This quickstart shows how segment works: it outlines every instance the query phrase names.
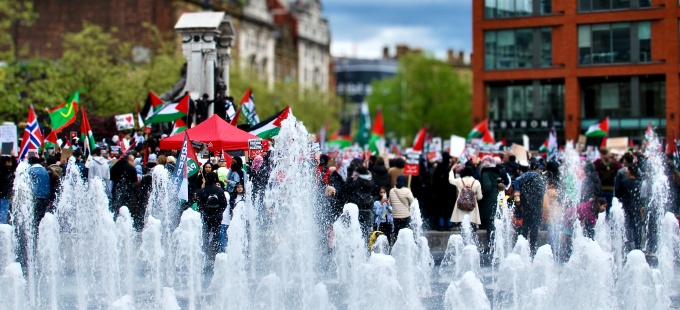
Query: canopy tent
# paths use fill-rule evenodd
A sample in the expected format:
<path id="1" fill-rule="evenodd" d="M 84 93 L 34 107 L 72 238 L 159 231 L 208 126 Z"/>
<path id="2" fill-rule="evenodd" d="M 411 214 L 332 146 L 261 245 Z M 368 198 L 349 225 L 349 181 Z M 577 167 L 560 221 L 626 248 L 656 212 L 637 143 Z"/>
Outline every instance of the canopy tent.
<path id="1" fill-rule="evenodd" d="M 212 151 L 216 151 L 249 150 L 249 140 L 262 140 L 262 146 L 264 150 L 268 149 L 268 141 L 239 129 L 225 121 L 217 115 L 213 115 L 209 119 L 194 127 L 185 131 L 189 136 L 192 141 L 199 141 L 208 145 L 208 149 Z M 160 140 L 160 148 L 166 150 L 181 149 L 184 139 L 184 131 Z"/>

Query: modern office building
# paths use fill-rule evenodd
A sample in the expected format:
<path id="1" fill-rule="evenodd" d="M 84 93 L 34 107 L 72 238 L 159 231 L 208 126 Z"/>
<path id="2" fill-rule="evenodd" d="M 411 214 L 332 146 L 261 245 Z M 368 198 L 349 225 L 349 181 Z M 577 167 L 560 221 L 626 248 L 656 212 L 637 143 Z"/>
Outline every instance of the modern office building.
<path id="1" fill-rule="evenodd" d="M 392 77 L 396 74 L 398 66 L 398 61 L 391 59 L 368 59 L 346 58 L 334 58 L 336 87 L 337 95 L 342 98 L 344 104 L 343 115 L 350 117 L 355 117 L 359 114 L 361 104 L 367 96 L 371 94 L 372 90 L 371 82 L 375 80 L 379 80 Z"/>
<path id="2" fill-rule="evenodd" d="M 473 2 L 473 122 L 476 123 L 488 118 L 497 135 L 510 141 L 521 140 L 521 134 L 529 134 L 533 142 L 541 143 L 546 137 L 552 120 L 562 138 L 575 140 L 590 125 L 608 116 L 610 120 L 610 136 L 628 136 L 639 140 L 650 122 L 661 136 L 669 136 L 676 132 L 680 135 L 680 80 L 679 35 L 680 5 L 678 0 L 486 0 Z"/>

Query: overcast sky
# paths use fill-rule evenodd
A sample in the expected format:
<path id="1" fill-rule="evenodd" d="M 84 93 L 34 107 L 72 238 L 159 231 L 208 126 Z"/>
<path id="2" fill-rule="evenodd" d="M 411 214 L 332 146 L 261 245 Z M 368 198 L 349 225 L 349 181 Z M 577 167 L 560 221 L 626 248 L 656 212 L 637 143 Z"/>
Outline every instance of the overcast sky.
<path id="1" fill-rule="evenodd" d="M 398 43 L 405 43 L 412 47 L 420 47 L 442 58 L 445 56 L 447 49 L 465 50 L 468 55 L 472 48 L 472 22 L 471 3 L 478 0 L 322 0 L 323 10 L 323 15 L 329 19 L 331 34 L 331 55 L 336 56 L 354 56 L 364 58 L 378 58 L 382 56 L 382 48 L 387 45 L 394 54 L 394 46 Z"/>

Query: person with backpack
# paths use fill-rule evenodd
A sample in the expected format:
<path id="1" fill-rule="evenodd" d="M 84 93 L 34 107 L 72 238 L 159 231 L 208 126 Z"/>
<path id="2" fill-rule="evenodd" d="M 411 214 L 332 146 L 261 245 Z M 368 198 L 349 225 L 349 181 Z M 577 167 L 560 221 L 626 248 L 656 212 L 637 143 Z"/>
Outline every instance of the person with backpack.
<path id="1" fill-rule="evenodd" d="M 363 236 L 369 237 L 368 236 L 372 230 L 374 218 L 373 209 L 374 199 L 373 194 L 375 191 L 375 184 L 372 180 L 372 176 L 364 166 L 359 166 L 348 180 L 347 183 L 346 190 L 348 190 L 347 195 L 349 198 L 349 202 L 356 204 L 359 209 L 359 220 L 361 224 L 362 232 Z"/>
<path id="2" fill-rule="evenodd" d="M 459 164 L 454 165 L 449 173 L 449 182 L 453 185 L 457 187 L 458 197 L 451 218 L 451 222 L 456 223 L 461 223 L 465 215 L 469 215 L 471 223 L 475 224 L 477 226 L 481 224 L 481 220 L 478 205 L 478 201 L 484 197 L 481 188 L 481 184 L 473 177 L 474 173 L 472 167 L 466 166 L 461 172 L 458 178 L 455 177 L 455 172 L 459 165 Z"/>
<path id="3" fill-rule="evenodd" d="M 218 175 L 214 172 L 210 172 L 205 176 L 206 180 L 206 186 L 197 192 L 198 200 L 198 210 L 202 216 L 203 224 L 203 238 L 204 250 L 212 262 L 213 256 L 220 250 L 219 237 L 219 229 L 222 219 L 222 214 L 228 206 L 228 202 L 225 196 L 223 189 L 217 186 L 218 180 Z"/>

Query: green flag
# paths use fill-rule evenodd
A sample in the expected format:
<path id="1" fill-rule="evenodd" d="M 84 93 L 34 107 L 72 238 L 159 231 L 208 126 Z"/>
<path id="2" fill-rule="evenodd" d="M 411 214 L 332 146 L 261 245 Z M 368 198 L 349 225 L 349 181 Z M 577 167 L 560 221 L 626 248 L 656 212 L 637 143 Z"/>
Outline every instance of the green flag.
<path id="1" fill-rule="evenodd" d="M 367 104 L 364 102 L 361 106 L 361 114 L 359 118 L 359 126 L 355 137 L 354 142 L 363 147 L 369 143 L 370 135 L 371 124 L 369 112 Z"/>
<path id="2" fill-rule="evenodd" d="M 72 95 L 64 102 L 58 106 L 49 110 L 48 111 L 50 118 L 53 131 L 59 132 L 68 126 L 74 123 L 76 119 L 76 115 L 78 112 L 79 98 L 79 94 L 84 90 L 79 90 Z"/>

